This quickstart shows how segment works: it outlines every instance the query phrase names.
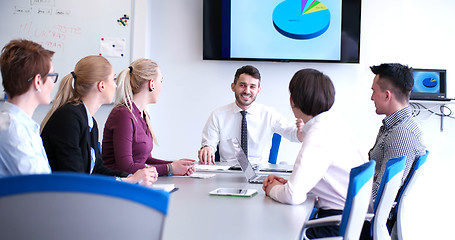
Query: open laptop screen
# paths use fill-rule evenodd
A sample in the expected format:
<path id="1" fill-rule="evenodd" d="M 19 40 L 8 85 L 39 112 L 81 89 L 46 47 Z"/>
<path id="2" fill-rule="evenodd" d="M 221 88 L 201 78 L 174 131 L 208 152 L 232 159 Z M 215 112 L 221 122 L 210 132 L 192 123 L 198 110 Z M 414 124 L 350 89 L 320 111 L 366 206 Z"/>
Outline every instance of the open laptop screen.
<path id="1" fill-rule="evenodd" d="M 411 100 L 446 100 L 446 70 L 436 69 L 413 69 L 414 85 L 411 94 Z"/>
<path id="2" fill-rule="evenodd" d="M 252 166 L 244 152 L 240 145 L 240 143 L 238 139 L 233 137 L 232 142 L 235 151 L 235 155 L 240 165 L 242 170 L 244 173 L 247 180 L 249 180 L 254 177 L 256 176 L 256 174 Z"/>

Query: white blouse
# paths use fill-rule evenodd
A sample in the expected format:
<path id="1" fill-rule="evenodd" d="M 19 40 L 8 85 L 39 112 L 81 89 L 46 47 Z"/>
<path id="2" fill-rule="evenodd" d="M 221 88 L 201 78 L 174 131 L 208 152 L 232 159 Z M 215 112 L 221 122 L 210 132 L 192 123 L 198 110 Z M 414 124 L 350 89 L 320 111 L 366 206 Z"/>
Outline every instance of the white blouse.
<path id="1" fill-rule="evenodd" d="M 318 208 L 340 210 L 344 208 L 349 180 L 350 169 L 364 163 L 366 159 L 349 136 L 344 130 L 345 128 L 331 111 L 319 114 L 306 123 L 303 128 L 304 136 L 300 151 L 295 162 L 292 174 L 286 184 L 274 186 L 270 192 L 270 197 L 277 201 L 289 204 L 299 204 L 305 201 L 308 193 L 315 194 L 318 198 Z"/>

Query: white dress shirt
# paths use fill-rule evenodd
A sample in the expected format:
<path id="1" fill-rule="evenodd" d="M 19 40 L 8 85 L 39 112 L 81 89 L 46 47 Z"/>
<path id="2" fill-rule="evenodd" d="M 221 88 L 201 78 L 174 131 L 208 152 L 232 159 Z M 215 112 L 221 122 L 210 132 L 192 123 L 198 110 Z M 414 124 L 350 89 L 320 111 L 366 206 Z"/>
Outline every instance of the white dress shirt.
<path id="1" fill-rule="evenodd" d="M 366 159 L 351 139 L 348 134 L 343 131 L 344 127 L 332 112 L 328 111 L 315 116 L 303 126 L 304 138 L 301 148 L 294 165 L 293 172 L 286 184 L 274 186 L 270 192 L 270 197 L 280 202 L 290 204 L 299 204 L 305 201 L 308 193 L 315 194 L 318 198 L 318 207 L 324 209 L 341 210 L 344 208 L 349 180 L 349 175 L 351 168 L 358 166 L 364 163 Z"/>
<path id="2" fill-rule="evenodd" d="M 295 142 L 299 142 L 297 135 L 297 130 L 296 125 L 291 123 L 274 109 L 254 102 L 247 110 L 248 140 L 248 154 L 249 160 L 253 163 L 267 163 L 269 157 L 273 134 L 277 133 L 291 141 Z M 213 111 L 206 123 L 202 133 L 202 146 L 210 146 L 215 153 L 218 144 L 219 146 L 220 161 L 236 161 L 235 153 L 231 138 L 237 138 L 240 142 L 241 132 L 242 114 L 240 113 L 241 109 L 234 102 Z"/>
<path id="3" fill-rule="evenodd" d="M 6 101 L 0 108 L 0 177 L 5 176 L 25 174 L 49 174 L 51 171 L 40 135 L 40 126 L 23 111 L 18 107 Z"/>

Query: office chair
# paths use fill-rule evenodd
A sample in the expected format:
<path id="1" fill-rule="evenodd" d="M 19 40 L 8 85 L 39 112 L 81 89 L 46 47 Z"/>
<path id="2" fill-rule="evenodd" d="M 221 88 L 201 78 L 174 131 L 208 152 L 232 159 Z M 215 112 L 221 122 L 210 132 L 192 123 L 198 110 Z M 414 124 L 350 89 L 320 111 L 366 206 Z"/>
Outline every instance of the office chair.
<path id="1" fill-rule="evenodd" d="M 272 139 L 272 145 L 270 151 L 269 157 L 269 161 L 268 162 L 272 164 L 276 164 L 278 154 L 279 146 L 280 148 L 281 139 L 281 135 L 274 133 Z"/>
<path id="2" fill-rule="evenodd" d="M 345 206 L 341 215 L 326 217 L 307 221 L 301 230 L 300 239 L 308 239 L 305 232 L 310 228 L 333 225 L 340 225 L 339 236 L 324 238 L 317 238 L 320 239 L 359 239 L 361 231 L 368 207 L 370 201 L 372 184 L 376 162 L 374 161 L 370 161 L 366 163 L 351 169 L 350 177 Z"/>
<path id="3" fill-rule="evenodd" d="M 274 164 L 276 164 L 278 152 L 281 141 L 281 135 L 277 133 L 274 133 L 272 139 L 272 145 L 270 151 L 269 159 L 269 163 Z M 215 162 L 219 162 L 220 161 L 219 148 L 217 145 L 217 150 L 215 153 Z"/>
<path id="4" fill-rule="evenodd" d="M 116 181 L 111 177 L 71 173 L 57 173 L 42 175 L 26 175 L 0 178 L 0 231 L 2 239 L 113 239 L 161 239 L 164 222 L 168 206 L 169 194 L 163 191 L 150 189 L 142 186 Z"/>
<path id="5" fill-rule="evenodd" d="M 396 238 L 399 240 L 403 239 L 402 229 L 403 221 L 403 216 L 406 209 L 405 204 L 407 196 L 412 189 L 420 174 L 422 165 L 426 162 L 429 153 L 428 149 L 425 154 L 421 156 L 414 162 L 408 175 L 399 191 L 397 198 L 396 205 L 392 212 L 392 220 L 393 226 L 392 235 L 396 234 Z"/>
<path id="6" fill-rule="evenodd" d="M 403 174 L 407 157 L 403 156 L 401 157 L 393 158 L 387 161 L 384 173 L 382 177 L 381 181 L 374 204 L 374 214 L 371 220 L 371 225 L 370 236 L 374 239 L 381 240 L 385 240 L 390 239 L 388 228 L 386 223 L 393 205 L 399 189 L 401 185 L 401 181 Z"/>

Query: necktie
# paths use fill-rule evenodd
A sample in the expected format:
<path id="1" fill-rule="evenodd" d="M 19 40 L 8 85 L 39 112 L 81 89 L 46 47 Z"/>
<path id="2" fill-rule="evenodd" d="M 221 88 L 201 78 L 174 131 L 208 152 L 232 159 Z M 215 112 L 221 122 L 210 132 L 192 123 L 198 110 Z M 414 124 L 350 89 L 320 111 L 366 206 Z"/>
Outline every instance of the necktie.
<path id="1" fill-rule="evenodd" d="M 246 116 L 247 112 L 245 111 L 241 111 L 242 117 L 241 134 L 241 146 L 246 156 L 248 157 L 248 144 L 247 125 Z"/>
<path id="2" fill-rule="evenodd" d="M 90 172 L 91 175 L 94 169 L 96 157 L 95 151 L 93 147 L 93 145 L 91 145 L 90 153 L 91 157 Z M 91 141 L 89 142 L 92 142 L 92 134 L 91 136 L 92 131 L 92 127 L 90 125 L 89 128 L 90 135 L 89 137 Z"/>

